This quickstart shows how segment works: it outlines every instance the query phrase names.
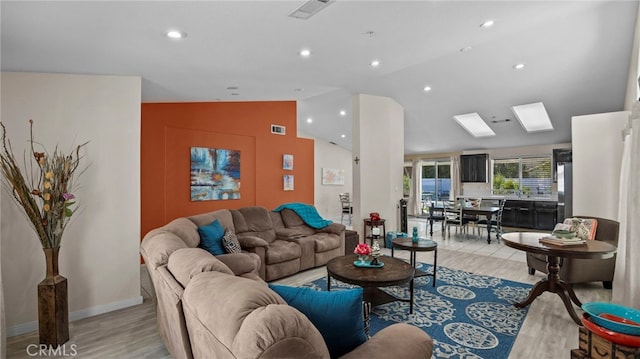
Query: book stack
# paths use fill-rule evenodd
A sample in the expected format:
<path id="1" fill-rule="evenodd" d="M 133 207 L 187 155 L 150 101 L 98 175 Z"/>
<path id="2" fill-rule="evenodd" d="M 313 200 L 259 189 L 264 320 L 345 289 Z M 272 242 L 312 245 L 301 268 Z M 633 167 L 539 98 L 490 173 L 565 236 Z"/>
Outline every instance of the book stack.
<path id="1" fill-rule="evenodd" d="M 584 245 L 586 241 L 578 237 L 570 238 L 562 238 L 551 235 L 550 236 L 546 236 L 539 239 L 540 243 L 552 245 L 557 246 L 567 246 Z"/>

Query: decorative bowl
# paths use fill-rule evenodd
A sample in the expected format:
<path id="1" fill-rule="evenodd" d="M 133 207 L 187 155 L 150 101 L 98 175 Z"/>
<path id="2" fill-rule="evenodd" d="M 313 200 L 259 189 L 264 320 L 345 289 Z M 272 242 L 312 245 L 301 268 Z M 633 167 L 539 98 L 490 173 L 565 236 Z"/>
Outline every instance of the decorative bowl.
<path id="1" fill-rule="evenodd" d="M 560 238 L 572 239 L 573 238 L 577 235 L 575 234 L 577 233 L 566 230 L 557 230 L 552 233 L 552 234 L 557 237 Z"/>
<path id="2" fill-rule="evenodd" d="M 611 303 L 601 302 L 582 303 L 582 309 L 591 316 L 591 321 L 604 328 L 620 333 L 622 333 L 634 336 L 640 336 L 640 310 Z"/>
<path id="3" fill-rule="evenodd" d="M 640 336 L 635 336 L 619 333 L 602 327 L 596 324 L 592 321 L 592 317 L 587 313 L 583 313 L 583 316 L 580 318 L 582 323 L 587 329 L 603 338 L 615 343 L 632 347 L 640 347 Z"/>

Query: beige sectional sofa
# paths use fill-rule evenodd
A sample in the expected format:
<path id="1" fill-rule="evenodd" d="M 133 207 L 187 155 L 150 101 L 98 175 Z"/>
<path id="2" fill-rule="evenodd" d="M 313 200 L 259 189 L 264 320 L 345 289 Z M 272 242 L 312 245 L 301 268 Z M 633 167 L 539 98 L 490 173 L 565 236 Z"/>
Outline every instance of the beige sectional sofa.
<path id="1" fill-rule="evenodd" d="M 327 348 L 317 330 L 304 315 L 286 304 L 283 299 L 270 289 L 264 280 L 282 277 L 312 267 L 322 265 L 335 256 L 344 254 L 344 226 L 335 223 L 321 230 L 306 227 L 292 211 L 271 212 L 261 207 L 249 207 L 236 210 L 220 210 L 190 217 L 177 219 L 162 227 L 149 232 L 142 241 L 141 251 L 155 289 L 159 332 L 172 358 L 328 358 Z M 386 357 L 419 358 L 430 357 L 433 344 L 429 336 L 418 328 L 401 323 L 386 329 L 346 356 L 350 358 L 369 357 Z M 209 224 L 217 219 L 225 229 L 235 230 L 243 248 L 251 252 L 238 253 L 215 256 L 198 247 L 200 240 L 197 227 Z"/>
<path id="2" fill-rule="evenodd" d="M 305 315 L 287 304 L 280 296 L 265 285 L 261 285 L 249 279 L 234 277 L 228 274 L 217 272 L 208 272 L 196 276 L 187 287 L 184 294 L 184 308 L 187 326 L 190 335 L 194 358 L 234 359 L 238 358 L 285 359 L 329 359 L 330 355 L 322 335 Z M 402 323 L 396 323 L 384 329 L 342 357 L 344 359 L 385 359 L 389 358 L 416 359 L 432 358 L 433 341 L 426 333 L 417 327 Z"/>

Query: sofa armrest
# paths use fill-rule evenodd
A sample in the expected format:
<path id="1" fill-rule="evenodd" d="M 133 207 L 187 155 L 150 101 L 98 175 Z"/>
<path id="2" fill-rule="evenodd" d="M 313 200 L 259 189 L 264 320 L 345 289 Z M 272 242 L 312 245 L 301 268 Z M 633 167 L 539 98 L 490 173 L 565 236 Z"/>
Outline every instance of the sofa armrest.
<path id="1" fill-rule="evenodd" d="M 356 359 L 360 358 L 379 359 L 393 358 L 412 359 L 418 359 L 431 358 L 433 349 L 433 341 L 431 337 L 419 328 L 405 323 L 398 323 L 385 328 L 372 337 L 372 338 L 349 353 L 341 357 L 343 359 Z"/>
<path id="2" fill-rule="evenodd" d="M 267 247 L 270 245 L 263 239 L 258 237 L 252 236 L 246 236 L 238 235 L 237 237 L 240 243 L 241 247 L 242 248 Z"/>
<path id="3" fill-rule="evenodd" d="M 338 223 L 332 223 L 324 228 L 318 229 L 317 228 L 317 232 L 324 232 L 339 235 L 345 231 L 346 230 L 346 226 L 342 224 Z"/>
<path id="4" fill-rule="evenodd" d="M 243 275 L 249 273 L 257 273 L 259 269 L 260 265 L 260 258 L 254 253 L 232 253 L 215 256 L 219 260 L 223 263 L 237 276 Z"/>

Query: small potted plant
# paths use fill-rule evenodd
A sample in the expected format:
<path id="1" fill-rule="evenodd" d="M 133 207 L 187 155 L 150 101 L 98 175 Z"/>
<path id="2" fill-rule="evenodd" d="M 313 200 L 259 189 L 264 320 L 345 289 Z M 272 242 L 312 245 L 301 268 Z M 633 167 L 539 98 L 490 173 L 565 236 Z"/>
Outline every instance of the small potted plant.
<path id="1" fill-rule="evenodd" d="M 368 244 L 364 243 L 359 243 L 354 250 L 354 252 L 357 256 L 360 263 L 366 263 L 368 259 L 368 257 L 371 253 L 371 248 Z"/>

